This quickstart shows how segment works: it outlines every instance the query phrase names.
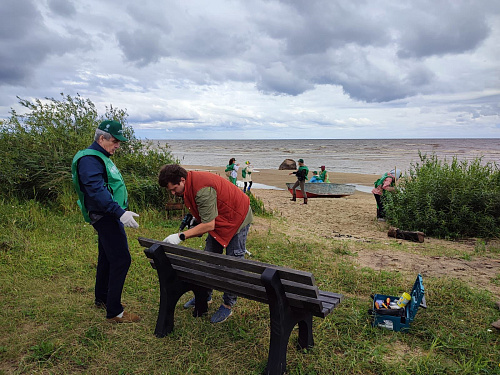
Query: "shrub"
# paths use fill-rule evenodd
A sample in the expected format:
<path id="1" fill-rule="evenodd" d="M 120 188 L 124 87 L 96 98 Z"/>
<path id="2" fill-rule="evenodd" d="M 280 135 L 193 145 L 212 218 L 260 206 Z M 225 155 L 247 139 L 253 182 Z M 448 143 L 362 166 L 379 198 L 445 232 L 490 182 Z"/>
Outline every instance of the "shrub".
<path id="1" fill-rule="evenodd" d="M 480 157 L 472 161 L 458 161 L 455 157 L 450 164 L 440 161 L 435 155 L 429 156 L 419 154 L 421 163 L 412 164 L 408 175 L 401 179 L 397 191 L 393 194 L 385 194 L 383 198 L 386 204 L 387 217 L 392 224 L 404 230 L 417 230 L 422 231 L 431 236 L 453 239 L 467 237 L 479 237 L 488 238 L 497 237 L 500 233 L 500 171 L 497 165 L 489 163 L 482 165 Z"/>
<path id="2" fill-rule="evenodd" d="M 131 204 L 140 208 L 150 204 L 163 205 L 169 197 L 157 184 L 157 173 L 163 164 L 176 162 L 166 146 L 154 145 L 151 141 L 145 142 L 137 139 L 132 128 L 127 125 L 126 119 L 128 115 L 125 110 L 107 107 L 104 116 L 99 116 L 93 102 L 78 96 L 74 97 L 61 95 L 61 100 L 48 98 L 44 101 L 37 99 L 32 102 L 18 98 L 21 105 L 28 110 L 26 114 L 18 114 L 15 110 L 11 110 L 11 117 L 0 125 L 0 195 L 14 197 L 22 200 L 35 199 L 42 202 L 57 201 L 66 193 L 72 190 L 67 187 L 71 184 L 71 161 L 77 151 L 88 147 L 93 141 L 95 130 L 100 122 L 106 119 L 116 120 L 124 124 L 124 134 L 131 141 L 122 143 L 120 148 L 113 157 L 114 162 L 120 170 L 126 182 Z"/>

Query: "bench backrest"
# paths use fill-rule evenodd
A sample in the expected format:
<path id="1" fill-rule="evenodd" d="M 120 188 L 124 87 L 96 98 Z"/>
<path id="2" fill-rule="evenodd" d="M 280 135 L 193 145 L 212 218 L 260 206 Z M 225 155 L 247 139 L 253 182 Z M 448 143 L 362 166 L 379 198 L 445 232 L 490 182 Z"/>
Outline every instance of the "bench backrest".
<path id="1" fill-rule="evenodd" d="M 342 299 L 341 295 L 319 290 L 311 273 L 273 265 L 251 260 L 239 258 L 197 250 L 140 237 L 138 242 L 143 246 L 149 248 L 156 244 L 160 245 L 180 279 L 202 286 L 232 293 L 242 297 L 262 302 L 268 303 L 267 293 L 261 281 L 261 274 L 267 268 L 277 269 L 287 298 L 291 307 L 308 310 L 315 316 L 324 317 L 330 313 Z M 145 250 L 147 256 L 152 259 L 152 254 Z"/>

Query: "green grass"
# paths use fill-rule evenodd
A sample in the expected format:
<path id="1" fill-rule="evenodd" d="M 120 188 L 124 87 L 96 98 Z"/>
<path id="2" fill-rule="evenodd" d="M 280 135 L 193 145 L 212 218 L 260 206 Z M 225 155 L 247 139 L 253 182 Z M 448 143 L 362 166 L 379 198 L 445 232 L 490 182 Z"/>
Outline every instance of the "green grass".
<path id="1" fill-rule="evenodd" d="M 179 304 L 176 313 L 176 327 L 172 335 L 160 340 L 153 335 L 159 299 L 159 289 L 157 277 L 136 238 L 140 236 L 161 239 L 177 230 L 181 218 L 167 219 L 165 214 L 151 210 L 140 212 L 140 229 L 127 229 L 132 260 L 123 295 L 126 308 L 141 315 L 142 323 L 126 325 L 112 325 L 106 322 L 104 312 L 93 307 L 93 290 L 97 253 L 97 239 L 93 229 L 82 221 L 77 211 L 62 212 L 50 210 L 35 202 L 21 203 L 2 201 L 0 205 L 0 300 L 0 374 L 260 374 L 266 365 L 269 335 L 269 311 L 266 305 L 240 298 L 231 319 L 220 325 L 210 324 L 208 317 L 195 319 Z M 500 312 L 495 308 L 493 296 L 485 290 L 473 289 L 456 279 L 424 277 L 428 309 L 420 309 L 408 333 L 398 333 L 371 327 L 368 313 L 372 293 L 397 295 L 410 289 L 416 276 L 398 272 L 376 271 L 355 265 L 356 247 L 370 245 L 344 241 L 327 240 L 323 246 L 295 241 L 272 233 L 251 231 L 247 245 L 254 259 L 313 272 L 321 289 L 342 293 L 348 298 L 325 319 L 314 318 L 314 348 L 307 353 L 295 351 L 296 330 L 292 333 L 287 360 L 289 374 L 388 374 L 500 374 L 500 334 L 489 331 L 490 323 L 500 318 Z M 203 239 L 191 239 L 185 244 L 195 248 L 203 247 Z M 215 292 L 215 301 L 210 307 L 210 313 L 217 309 L 221 293 Z M 480 243 L 475 251 L 481 254 L 487 250 Z M 191 295 L 185 295 L 180 302 L 185 303 Z M 407 251 L 393 248 L 388 245 L 385 250 Z"/>

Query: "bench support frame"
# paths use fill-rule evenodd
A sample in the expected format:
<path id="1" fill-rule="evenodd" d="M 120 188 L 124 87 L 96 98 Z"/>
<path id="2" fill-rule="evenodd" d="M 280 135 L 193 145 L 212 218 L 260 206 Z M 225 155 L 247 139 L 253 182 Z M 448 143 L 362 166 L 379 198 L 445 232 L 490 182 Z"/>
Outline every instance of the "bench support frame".
<path id="1" fill-rule="evenodd" d="M 298 323 L 299 331 L 297 349 L 311 349 L 314 345 L 312 330 L 312 313 L 305 310 L 290 307 L 279 274 L 278 270 L 269 267 L 264 270 L 261 276 L 261 280 L 265 288 L 268 297 L 270 313 L 270 341 L 268 359 L 264 374 L 269 375 L 283 375 L 286 370 L 287 347 L 292 330 Z M 160 244 L 155 244 L 148 249 L 144 250 L 154 261 L 160 283 L 160 303 L 158 316 L 154 335 L 161 338 L 172 332 L 174 328 L 174 314 L 177 303 L 181 296 L 189 291 L 193 291 L 195 295 L 195 306 L 193 312 L 193 317 L 200 317 L 206 314 L 208 310 L 207 298 L 209 289 L 195 284 L 180 280 Z"/>
<path id="2" fill-rule="evenodd" d="M 286 361 L 287 349 L 289 338 L 294 327 L 298 324 L 299 328 L 298 349 L 311 349 L 314 345 L 312 330 L 312 314 L 304 310 L 293 309 L 289 306 L 282 283 L 279 277 L 279 271 L 271 268 L 266 268 L 262 274 L 261 279 L 265 287 L 268 296 L 270 312 L 270 323 L 271 333 L 268 360 L 267 366 L 264 374 L 283 374 L 286 370 Z"/>

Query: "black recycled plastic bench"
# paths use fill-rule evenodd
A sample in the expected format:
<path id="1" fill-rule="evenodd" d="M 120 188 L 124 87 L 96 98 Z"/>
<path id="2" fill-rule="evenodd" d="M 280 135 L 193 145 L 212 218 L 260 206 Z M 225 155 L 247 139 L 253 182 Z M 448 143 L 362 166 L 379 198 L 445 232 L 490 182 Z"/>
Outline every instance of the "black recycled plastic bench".
<path id="1" fill-rule="evenodd" d="M 324 318 L 343 300 L 343 295 L 319 290 L 311 273 L 273 265 L 252 260 L 244 259 L 192 249 L 155 240 L 139 237 L 139 243 L 146 248 L 144 252 L 150 260 L 152 267 L 157 270 L 160 286 L 160 306 L 155 331 L 156 337 L 163 337 L 172 332 L 174 328 L 174 312 L 178 301 L 183 294 L 192 290 L 196 297 L 193 317 L 200 317 L 208 311 L 207 297 L 208 293 L 207 288 L 233 293 L 241 297 L 268 304 L 270 311 L 270 342 L 267 366 L 264 374 L 283 374 L 286 370 L 287 345 L 292 331 L 297 324 L 299 329 L 297 348 L 308 349 L 314 346 L 312 330 L 313 316 Z"/>

